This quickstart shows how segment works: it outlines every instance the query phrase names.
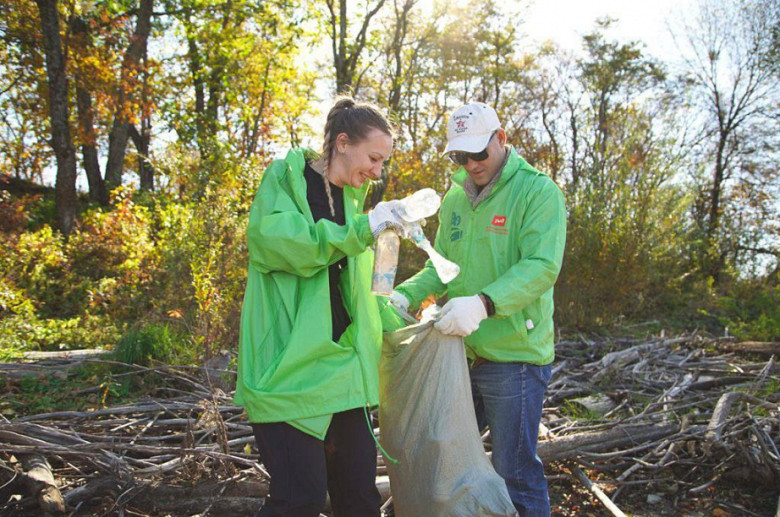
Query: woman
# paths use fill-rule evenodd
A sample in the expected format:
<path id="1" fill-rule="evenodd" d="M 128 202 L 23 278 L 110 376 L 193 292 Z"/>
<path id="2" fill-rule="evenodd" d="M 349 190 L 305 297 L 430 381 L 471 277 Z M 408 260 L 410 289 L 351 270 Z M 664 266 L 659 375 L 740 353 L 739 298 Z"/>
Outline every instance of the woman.
<path id="1" fill-rule="evenodd" d="M 381 343 L 381 324 L 377 299 L 370 291 L 373 254 L 366 251 L 381 230 L 401 224 L 393 212 L 394 201 L 380 203 L 367 215 L 361 214 L 369 179 L 377 179 L 393 148 L 393 132 L 387 119 L 375 106 L 340 97 L 328 114 L 322 155 L 301 149 L 292 149 L 283 160 L 275 160 L 265 172 L 251 209 L 248 230 L 250 265 L 242 311 L 236 403 L 246 407 L 262 460 L 271 475 L 270 494 L 259 515 L 319 516 L 328 493 L 336 516 L 379 516 L 380 497 L 375 485 L 376 449 L 365 408 L 378 404 L 378 366 Z"/>

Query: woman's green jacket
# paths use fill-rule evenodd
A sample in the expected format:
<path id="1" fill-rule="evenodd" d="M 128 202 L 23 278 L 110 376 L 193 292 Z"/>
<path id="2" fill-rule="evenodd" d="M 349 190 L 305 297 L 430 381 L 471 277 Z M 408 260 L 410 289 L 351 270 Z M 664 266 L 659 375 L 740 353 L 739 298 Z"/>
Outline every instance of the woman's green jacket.
<path id="1" fill-rule="evenodd" d="M 368 184 L 358 190 L 346 185 L 343 190 L 346 224 L 342 226 L 324 219 L 314 222 L 307 200 L 303 170 L 310 151 L 293 148 L 284 159 L 273 161 L 265 172 L 251 209 L 247 233 L 249 256 L 248 278 L 242 308 L 239 344 L 238 374 L 235 402 L 245 407 L 251 422 L 287 422 L 316 437 L 323 438 L 333 413 L 378 403 L 378 371 L 382 328 L 378 299 L 370 290 L 374 253 L 368 248 L 374 241 L 367 216 L 361 212 Z M 332 341 L 328 267 L 346 256 L 348 265 L 341 275 L 340 288 L 351 323 L 337 343 Z"/>

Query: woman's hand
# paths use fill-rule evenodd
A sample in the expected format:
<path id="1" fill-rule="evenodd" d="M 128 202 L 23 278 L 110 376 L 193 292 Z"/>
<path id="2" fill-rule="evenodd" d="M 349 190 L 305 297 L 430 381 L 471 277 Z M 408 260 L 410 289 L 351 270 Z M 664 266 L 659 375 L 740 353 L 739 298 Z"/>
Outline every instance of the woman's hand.
<path id="1" fill-rule="evenodd" d="M 370 228 L 375 238 L 385 229 L 392 228 L 398 231 L 403 231 L 403 221 L 398 214 L 398 209 L 399 201 L 394 200 L 378 203 L 375 208 L 369 211 L 368 215 Z"/>

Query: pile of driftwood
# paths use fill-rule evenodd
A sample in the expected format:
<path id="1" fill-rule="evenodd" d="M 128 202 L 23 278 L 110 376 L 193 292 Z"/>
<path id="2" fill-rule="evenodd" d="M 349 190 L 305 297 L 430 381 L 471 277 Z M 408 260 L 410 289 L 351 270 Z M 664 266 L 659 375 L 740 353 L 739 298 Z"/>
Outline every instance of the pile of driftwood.
<path id="1" fill-rule="evenodd" d="M 665 498 L 674 505 L 703 493 L 718 482 L 764 488 L 777 494 L 780 490 L 780 370 L 774 357 L 780 356 L 780 344 L 707 339 L 693 335 L 673 338 L 559 341 L 540 437 L 539 454 L 544 462 L 564 462 L 573 478 L 593 492 L 611 514 L 622 515 L 621 502 L 639 491 L 648 505 Z M 26 416 L 0 424 L 0 514 L 137 515 L 251 515 L 259 509 L 268 490 L 268 477 L 254 450 L 251 429 L 242 410 L 233 405 L 229 390 L 231 371 L 211 369 L 124 366 L 121 375 L 162 376 L 167 379 L 165 391 L 155 398 L 86 412 L 70 411 Z M 23 363 L 0 365 L 2 376 L 66 375 L 76 365 L 111 362 L 77 353 L 65 358 L 38 357 Z M 376 480 L 384 498 L 389 497 L 389 487 L 381 457 Z M 746 515 L 759 515 L 740 503 L 724 501 L 720 504 Z M 491 439 L 485 434 L 485 445 L 489 453 Z"/>
<path id="2" fill-rule="evenodd" d="M 777 498 L 780 491 L 780 370 L 775 357 L 780 357 L 780 343 L 736 342 L 732 339 L 706 339 L 695 336 L 683 336 L 670 339 L 618 340 L 596 343 L 585 340 L 559 342 L 556 348 L 558 358 L 548 392 L 544 436 L 539 447 L 539 455 L 545 462 L 571 460 L 573 474 L 598 497 L 613 515 L 623 515 L 618 503 L 625 493 L 638 490 L 649 505 L 669 499 L 675 508 L 681 500 L 696 498 L 720 481 L 744 487 L 763 487 Z M 730 501 L 719 501 L 722 507 L 747 515 L 756 515 L 750 509 Z M 591 473 L 600 482 L 592 483 L 580 467 Z"/>

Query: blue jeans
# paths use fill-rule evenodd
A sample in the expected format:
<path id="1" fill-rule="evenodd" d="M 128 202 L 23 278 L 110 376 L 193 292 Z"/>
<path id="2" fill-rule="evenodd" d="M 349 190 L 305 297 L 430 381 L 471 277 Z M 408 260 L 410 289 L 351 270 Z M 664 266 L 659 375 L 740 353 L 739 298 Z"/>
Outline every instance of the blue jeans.
<path id="1" fill-rule="evenodd" d="M 550 506 L 547 485 L 542 463 L 536 452 L 539 426 L 541 419 L 544 396 L 551 374 L 551 365 L 540 366 L 524 363 L 499 363 L 486 361 L 470 369 L 471 383 L 478 425 L 482 431 L 487 425 L 491 430 L 492 446 L 492 460 L 495 470 L 506 482 L 510 497 L 521 516 L 550 516 Z"/>

